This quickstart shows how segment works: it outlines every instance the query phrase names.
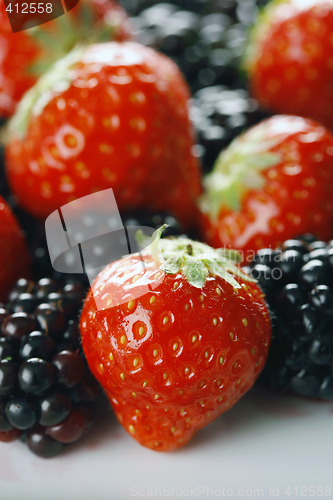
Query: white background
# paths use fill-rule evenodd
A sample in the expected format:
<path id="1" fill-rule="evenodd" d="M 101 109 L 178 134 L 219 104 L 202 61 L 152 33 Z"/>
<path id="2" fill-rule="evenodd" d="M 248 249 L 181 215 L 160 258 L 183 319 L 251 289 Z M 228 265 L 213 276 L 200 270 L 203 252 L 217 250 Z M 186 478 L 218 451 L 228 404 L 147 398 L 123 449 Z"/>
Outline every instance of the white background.
<path id="1" fill-rule="evenodd" d="M 333 402 L 307 401 L 301 398 L 278 395 L 261 388 L 255 388 L 242 399 L 238 404 L 200 432 L 186 447 L 171 453 L 158 453 L 141 447 L 125 432 L 110 411 L 92 432 L 80 442 L 67 448 L 66 452 L 57 458 L 42 459 L 35 456 L 19 441 L 12 443 L 0 443 L 0 499 L 27 500 L 107 500 L 111 499 L 124 500 L 139 498 L 245 498 L 333 498 Z"/>

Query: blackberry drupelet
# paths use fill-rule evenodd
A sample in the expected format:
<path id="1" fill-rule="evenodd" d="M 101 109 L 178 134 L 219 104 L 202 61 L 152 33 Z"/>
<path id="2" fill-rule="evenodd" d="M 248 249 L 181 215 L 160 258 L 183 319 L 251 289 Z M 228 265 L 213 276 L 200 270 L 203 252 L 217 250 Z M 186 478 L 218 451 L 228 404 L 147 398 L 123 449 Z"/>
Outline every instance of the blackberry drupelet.
<path id="1" fill-rule="evenodd" d="M 65 276 L 61 279 L 43 278 L 36 282 L 20 279 L 10 293 L 8 303 L 0 306 L 0 441 L 11 441 L 21 434 L 30 450 L 42 457 L 51 457 L 60 452 L 64 445 L 78 440 L 88 431 L 95 418 L 99 397 L 102 393 L 98 384 L 90 372 L 81 349 L 79 330 L 78 315 L 86 290 L 81 280 L 71 276 Z"/>
<path id="2" fill-rule="evenodd" d="M 333 241 L 326 243 L 318 240 L 312 235 L 306 235 L 297 239 L 288 240 L 277 250 L 264 249 L 259 251 L 247 270 L 256 278 L 265 293 L 272 317 L 273 338 L 267 363 L 261 375 L 261 380 L 279 390 L 290 391 L 302 396 L 327 400 L 333 400 Z"/>

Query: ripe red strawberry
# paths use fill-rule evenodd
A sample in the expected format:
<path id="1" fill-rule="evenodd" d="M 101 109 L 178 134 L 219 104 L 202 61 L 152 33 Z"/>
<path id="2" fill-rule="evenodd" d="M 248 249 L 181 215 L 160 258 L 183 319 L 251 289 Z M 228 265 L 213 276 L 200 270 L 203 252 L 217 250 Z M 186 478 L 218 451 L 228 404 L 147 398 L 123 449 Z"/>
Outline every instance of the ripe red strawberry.
<path id="1" fill-rule="evenodd" d="M 333 135 L 322 126 L 310 120 L 299 117 L 277 115 L 257 125 L 235 140 L 219 157 L 212 172 L 206 179 L 206 190 L 202 202 L 203 217 L 202 230 L 205 240 L 214 247 L 229 246 L 245 252 L 244 259 L 253 257 L 254 251 L 264 247 L 276 248 L 285 240 L 303 233 L 312 233 L 324 240 L 333 239 Z"/>
<path id="2" fill-rule="evenodd" d="M 199 165 L 192 151 L 193 141 L 192 130 L 188 114 L 188 88 L 178 68 L 171 60 L 149 48 L 130 42 L 111 42 L 76 49 L 52 68 L 24 98 L 11 124 L 9 142 L 6 151 L 6 162 L 10 184 L 21 205 L 38 217 L 46 217 L 54 210 L 74 199 L 108 188 L 113 188 L 119 209 L 143 207 L 158 210 L 172 211 L 186 226 L 194 220 L 196 197 L 201 193 Z"/>
<path id="3" fill-rule="evenodd" d="M 175 449 L 189 441 L 197 430 L 209 423 L 237 402 L 254 383 L 264 365 L 270 340 L 270 322 L 263 296 L 258 287 L 218 250 L 214 250 L 204 244 L 181 237 L 160 240 L 160 253 L 147 250 L 141 254 L 133 254 L 106 267 L 95 280 L 85 302 L 81 318 L 82 345 L 91 370 L 104 388 L 119 420 L 128 432 L 142 445 L 155 450 L 164 451 Z"/>
<path id="4" fill-rule="evenodd" d="M 9 207 L 0 195 L 0 253 L 1 257 L 0 276 L 0 302 L 5 300 L 10 289 L 17 279 L 21 276 L 27 275 L 29 267 L 29 260 L 27 248 L 23 234 L 16 220 Z"/>
<path id="5" fill-rule="evenodd" d="M 333 2 L 329 0 L 272 0 L 261 15 L 254 29 L 245 64 L 247 68 L 252 92 L 262 106 L 279 113 L 292 114 L 308 117 L 318 121 L 329 128 L 333 128 L 333 36 L 332 32 L 333 20 Z"/>
<path id="6" fill-rule="evenodd" d="M 5 3 L 0 0 L 0 116 L 7 117 L 13 114 L 19 101 L 25 92 L 36 82 L 38 75 L 42 74 L 54 61 L 61 57 L 74 47 L 76 43 L 81 42 L 114 40 L 121 41 L 131 38 L 131 30 L 128 18 L 124 10 L 113 0 L 80 0 L 77 6 L 66 14 L 45 24 L 13 34 L 5 8 Z"/>

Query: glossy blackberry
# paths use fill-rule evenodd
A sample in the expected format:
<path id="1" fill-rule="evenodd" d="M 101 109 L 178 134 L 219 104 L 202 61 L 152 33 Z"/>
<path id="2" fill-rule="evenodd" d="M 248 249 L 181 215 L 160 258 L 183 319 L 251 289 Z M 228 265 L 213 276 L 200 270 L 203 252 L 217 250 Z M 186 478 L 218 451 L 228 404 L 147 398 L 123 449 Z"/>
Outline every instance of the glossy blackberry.
<path id="1" fill-rule="evenodd" d="M 209 172 L 212 168 L 216 159 L 222 150 L 229 145 L 231 141 L 244 131 L 264 119 L 267 115 L 259 109 L 258 105 L 255 99 L 249 97 L 248 92 L 244 89 L 229 89 L 222 85 L 206 87 L 194 94 L 191 110 L 191 116 L 197 136 L 197 154 L 200 158 L 205 172 Z"/>
<path id="2" fill-rule="evenodd" d="M 273 337 L 268 359 L 260 379 L 275 388 L 296 393 L 307 397 L 332 400 L 333 394 L 333 242 L 326 243 L 315 239 L 311 234 L 297 239 L 287 240 L 277 251 L 261 250 L 248 268 L 253 276 L 260 274 L 259 283 L 266 295 L 272 318 Z"/>
<path id="3" fill-rule="evenodd" d="M 174 60 L 181 70 L 193 92 L 207 85 L 213 85 L 221 83 L 232 85 L 239 79 L 238 62 L 246 36 L 246 27 L 239 24 L 233 24 L 230 16 L 222 12 L 216 12 L 211 14 L 203 15 L 180 8 L 170 3 L 160 3 L 147 8 L 131 20 L 136 28 L 136 35 L 141 42 L 158 50 Z"/>
<path id="4" fill-rule="evenodd" d="M 10 441 L 22 433 L 30 450 L 43 457 L 50 457 L 60 452 L 64 445 L 78 440 L 90 429 L 100 393 L 99 387 L 89 370 L 81 349 L 78 325 L 78 316 L 81 304 L 87 291 L 80 281 L 71 275 L 58 280 L 45 277 L 36 282 L 20 279 L 9 294 L 9 302 L 0 307 L 0 441 Z"/>
<path id="5" fill-rule="evenodd" d="M 136 3 L 132 0 L 124 0 L 125 6 L 133 15 L 132 22 L 136 30 L 136 36 L 143 44 L 151 46 L 165 54 L 175 61 L 182 71 L 193 93 L 203 87 L 221 84 L 225 84 L 232 87 L 245 86 L 245 79 L 240 70 L 240 62 L 244 52 L 249 29 L 256 19 L 259 7 L 266 3 L 265 1 L 245 0 L 193 0 L 171 0 L 167 3 L 158 3 L 148 0 Z"/>

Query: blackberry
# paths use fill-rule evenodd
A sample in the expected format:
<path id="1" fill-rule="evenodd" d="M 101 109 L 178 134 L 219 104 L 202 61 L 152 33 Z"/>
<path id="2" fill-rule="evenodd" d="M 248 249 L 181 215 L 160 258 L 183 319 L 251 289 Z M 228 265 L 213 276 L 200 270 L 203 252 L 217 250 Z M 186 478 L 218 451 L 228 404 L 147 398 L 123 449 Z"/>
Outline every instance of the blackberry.
<path id="1" fill-rule="evenodd" d="M 78 312 L 86 292 L 81 280 L 71 276 L 65 276 L 59 279 L 45 277 L 37 281 L 19 280 L 9 294 L 9 302 L 0 306 L 0 441 L 10 441 L 21 434 L 30 450 L 41 457 L 51 457 L 60 452 L 66 444 L 76 441 L 87 433 L 95 417 L 101 391 L 99 385 L 90 372 L 81 348 L 78 324 Z"/>
<path id="2" fill-rule="evenodd" d="M 267 114 L 260 110 L 256 100 L 249 97 L 248 92 L 244 89 L 235 89 L 231 90 L 224 86 L 220 85 L 206 88 L 194 93 L 191 111 L 191 116 L 197 136 L 197 153 L 201 160 L 202 165 L 205 172 L 209 172 L 212 168 L 216 159 L 222 150 L 229 145 L 230 142 L 244 131 L 267 117 Z"/>
<path id="3" fill-rule="evenodd" d="M 207 85 L 212 85 L 223 83 L 234 85 L 239 79 L 238 62 L 243 50 L 246 37 L 246 28 L 239 23 L 233 24 L 231 17 L 223 12 L 219 12 L 203 15 L 183 9 L 171 3 L 160 3 L 143 10 L 137 17 L 131 18 L 135 27 L 136 35 L 141 42 L 158 50 L 174 60 L 181 70 L 193 92 Z"/>
<path id="4" fill-rule="evenodd" d="M 136 35 L 142 43 L 155 48 L 168 56 L 176 62 L 182 71 L 192 91 L 196 91 L 207 86 L 225 84 L 231 87 L 237 87 L 240 83 L 245 86 L 245 79 L 240 73 L 240 59 L 243 55 L 248 35 L 249 26 L 255 21 L 258 10 L 267 1 L 243 0 L 172 0 L 167 3 L 157 3 L 147 0 L 136 2 L 132 0 L 124 0 L 124 5 L 132 15 L 132 22 L 136 30 Z"/>
<path id="5" fill-rule="evenodd" d="M 259 276 L 259 283 L 266 296 L 272 319 L 272 342 L 267 362 L 260 379 L 275 388 L 308 397 L 329 400 L 333 400 L 333 241 L 326 243 L 318 240 L 312 235 L 305 235 L 296 239 L 288 240 L 276 251 L 265 249 L 259 251 L 247 270 L 254 276 Z"/>

